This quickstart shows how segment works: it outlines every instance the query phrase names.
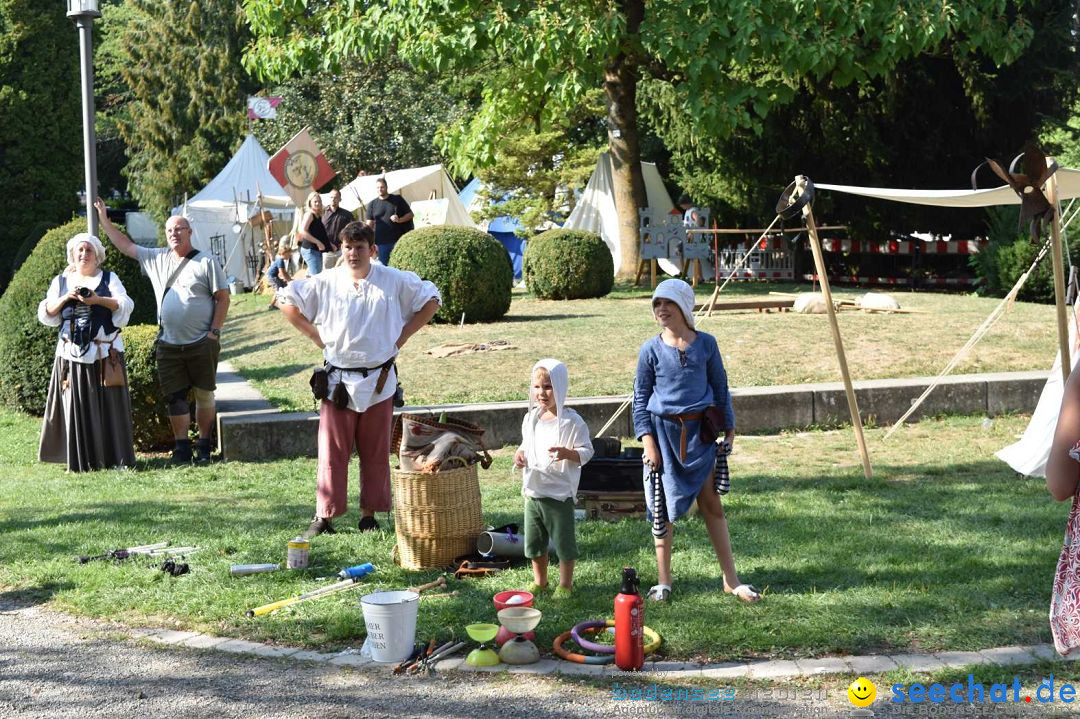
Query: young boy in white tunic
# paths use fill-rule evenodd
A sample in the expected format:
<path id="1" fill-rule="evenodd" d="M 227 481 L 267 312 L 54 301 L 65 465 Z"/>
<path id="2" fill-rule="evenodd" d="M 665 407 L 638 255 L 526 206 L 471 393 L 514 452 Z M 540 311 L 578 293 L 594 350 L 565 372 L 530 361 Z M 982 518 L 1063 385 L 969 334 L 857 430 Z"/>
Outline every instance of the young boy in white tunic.
<path id="1" fill-rule="evenodd" d="M 305 534 L 309 537 L 335 531 L 330 521 L 346 512 L 348 469 L 354 446 L 360 457 L 360 532 L 379 529 L 374 513 L 391 509 L 389 458 L 393 401 L 396 385 L 395 358 L 408 339 L 433 318 L 442 302 L 436 286 L 412 273 L 371 262 L 373 231 L 361 222 L 352 222 L 341 230 L 342 261 L 332 269 L 307 279 L 290 282 L 281 292 L 282 313 L 288 321 L 323 351 L 327 396 L 320 402 L 316 514 Z"/>
<path id="2" fill-rule="evenodd" d="M 522 423 L 522 442 L 514 457 L 514 464 L 523 471 L 525 553 L 532 561 L 534 581 L 529 590 L 535 593 L 548 587 L 548 546 L 553 541 L 559 562 L 559 586 L 553 595 L 558 598 L 571 595 L 574 565 L 578 555 L 575 532 L 574 501 L 580 478 L 581 466 L 589 461 L 594 453 L 586 423 L 574 410 L 565 406 L 568 382 L 567 367 L 556 359 L 543 359 L 533 366 L 529 410 Z"/>

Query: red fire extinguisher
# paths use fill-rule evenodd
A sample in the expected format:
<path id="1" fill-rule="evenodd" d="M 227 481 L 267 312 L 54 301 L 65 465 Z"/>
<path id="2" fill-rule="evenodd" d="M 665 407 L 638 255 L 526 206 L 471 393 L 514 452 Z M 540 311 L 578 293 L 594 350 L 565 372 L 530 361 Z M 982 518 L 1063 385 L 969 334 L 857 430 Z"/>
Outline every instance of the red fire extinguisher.
<path id="1" fill-rule="evenodd" d="M 621 590 L 614 600 L 615 642 L 615 663 L 622 671 L 639 671 L 644 665 L 644 642 L 643 638 L 644 616 L 644 603 L 638 590 L 639 584 L 635 569 L 631 567 L 624 567 Z"/>

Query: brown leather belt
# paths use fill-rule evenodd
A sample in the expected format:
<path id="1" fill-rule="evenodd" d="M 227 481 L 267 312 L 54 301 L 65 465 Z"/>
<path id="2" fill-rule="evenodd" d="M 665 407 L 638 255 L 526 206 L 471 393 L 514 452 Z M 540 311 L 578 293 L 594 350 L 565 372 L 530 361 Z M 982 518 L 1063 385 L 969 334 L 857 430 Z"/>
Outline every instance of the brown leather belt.
<path id="1" fill-rule="evenodd" d="M 698 411 L 671 415 L 662 415 L 663 418 L 674 421 L 678 421 L 681 427 L 680 436 L 680 461 L 685 461 L 686 456 L 687 438 L 687 432 L 686 421 L 691 420 L 701 421 L 704 416 L 704 412 Z"/>

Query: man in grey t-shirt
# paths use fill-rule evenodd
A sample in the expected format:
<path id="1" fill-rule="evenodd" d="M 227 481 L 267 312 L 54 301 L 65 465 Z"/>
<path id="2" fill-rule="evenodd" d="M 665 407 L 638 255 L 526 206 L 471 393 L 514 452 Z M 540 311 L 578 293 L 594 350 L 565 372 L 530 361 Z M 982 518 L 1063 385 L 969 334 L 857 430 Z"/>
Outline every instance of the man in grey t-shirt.
<path id="1" fill-rule="evenodd" d="M 209 463 L 211 454 L 211 438 L 214 430 L 216 375 L 221 333 L 230 299 L 223 271 L 211 254 L 196 251 L 191 243 L 191 225 L 183 216 L 171 216 L 166 223 L 167 248 L 150 248 L 139 247 L 109 221 L 104 203 L 99 199 L 95 203 L 102 226 L 112 243 L 124 254 L 137 260 L 150 279 L 155 292 L 160 328 L 156 356 L 161 391 L 166 399 L 175 442 L 172 459 L 173 464 L 189 464 L 192 460 L 192 448 L 187 434 L 191 421 L 189 391 L 194 395 L 199 436 L 195 457 L 197 463 Z"/>

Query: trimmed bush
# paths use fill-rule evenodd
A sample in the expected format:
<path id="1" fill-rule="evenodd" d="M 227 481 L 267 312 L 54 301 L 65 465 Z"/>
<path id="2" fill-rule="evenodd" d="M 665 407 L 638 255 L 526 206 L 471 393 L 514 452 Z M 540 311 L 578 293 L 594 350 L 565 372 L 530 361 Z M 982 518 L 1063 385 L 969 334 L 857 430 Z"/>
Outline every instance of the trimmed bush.
<path id="1" fill-rule="evenodd" d="M 172 446 L 172 432 L 164 400 L 160 393 L 154 351 L 154 344 L 158 329 L 157 325 L 143 325 L 126 326 L 123 332 L 129 389 L 133 415 L 134 446 L 141 451 L 167 448 Z"/>
<path id="2" fill-rule="evenodd" d="M 14 276 L 0 300 L 0 357 L 6 358 L 0 365 L 0 400 L 5 406 L 36 415 L 43 413 L 57 339 L 57 328 L 42 325 L 37 318 L 37 306 L 45 296 L 52 279 L 66 268 L 66 243 L 75 234 L 86 231 L 86 220 L 79 218 L 46 233 Z M 156 323 L 156 306 L 151 283 L 141 272 L 136 262 L 120 253 L 106 240 L 106 258 L 103 267 L 117 274 L 136 304 L 130 323 Z"/>
<path id="3" fill-rule="evenodd" d="M 551 229 L 529 239 L 523 258 L 523 277 L 529 292 L 542 299 L 579 299 L 601 297 L 611 292 L 614 278 L 614 267 L 610 250 L 597 233 L 577 230 Z"/>
<path id="4" fill-rule="evenodd" d="M 1032 263 L 1050 232 L 1048 225 L 1044 224 L 1043 234 L 1037 244 L 1031 244 L 1028 226 L 1018 227 L 1019 206 L 998 206 L 987 208 L 987 232 L 989 243 L 984 249 L 969 257 L 969 262 L 978 279 L 978 293 L 984 295 L 1003 297 Z M 1028 278 L 1018 294 L 1020 300 L 1052 304 L 1055 302 L 1051 256 L 1049 251 Z M 1080 254 L 1080 237 L 1069 237 L 1064 251 L 1075 258 Z"/>
<path id="5" fill-rule="evenodd" d="M 465 321 L 470 323 L 494 321 L 505 315 L 510 307 L 513 271 L 508 253 L 504 246 L 489 234 L 472 228 L 448 226 L 432 226 L 418 229 L 405 234 L 395 247 L 391 256 L 391 266 L 411 271 L 436 285 L 442 296 L 442 305 L 436 316 L 438 322 L 459 322 L 464 312 Z"/>

